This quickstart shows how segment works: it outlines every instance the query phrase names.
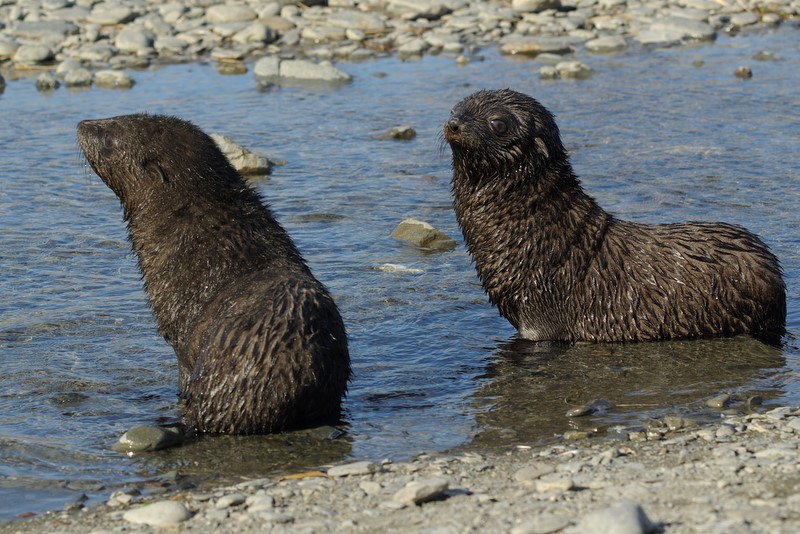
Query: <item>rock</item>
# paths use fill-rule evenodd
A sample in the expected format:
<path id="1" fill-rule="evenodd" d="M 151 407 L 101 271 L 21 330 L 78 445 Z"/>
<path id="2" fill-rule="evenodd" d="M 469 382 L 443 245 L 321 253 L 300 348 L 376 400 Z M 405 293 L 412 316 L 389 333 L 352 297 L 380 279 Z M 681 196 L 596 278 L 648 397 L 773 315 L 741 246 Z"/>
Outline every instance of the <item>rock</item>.
<path id="1" fill-rule="evenodd" d="M 435 20 L 451 12 L 448 0 L 388 0 L 387 9 L 390 13 L 396 14 L 408 19 L 412 19 L 423 18 L 429 20 Z"/>
<path id="2" fill-rule="evenodd" d="M 410 140 L 416 138 L 416 132 L 410 125 L 405 125 L 401 126 L 392 127 L 388 132 L 378 137 L 381 139 L 391 139 L 389 138 L 404 140 Z"/>
<path id="3" fill-rule="evenodd" d="M 384 263 L 373 268 L 379 271 L 393 273 L 418 274 L 425 272 L 421 269 L 417 268 L 413 268 L 400 264 Z"/>
<path id="4" fill-rule="evenodd" d="M 512 0 L 511 5 L 512 9 L 519 12 L 531 13 L 537 13 L 549 9 L 557 9 L 561 7 L 561 3 L 560 0 Z"/>
<path id="5" fill-rule="evenodd" d="M 539 75 L 541 79 L 548 80 L 558 79 L 558 72 L 554 66 L 548 65 L 544 65 L 539 70 Z"/>
<path id="6" fill-rule="evenodd" d="M 136 508 L 128 511 L 123 514 L 123 518 L 130 523 L 141 524 L 157 527 L 170 527 L 181 523 L 189 519 L 191 515 L 185 506 L 181 503 L 169 500 L 167 501 L 160 501 L 140 508 Z"/>
<path id="7" fill-rule="evenodd" d="M 755 24 L 759 22 L 759 17 L 756 13 L 752 12 L 742 12 L 740 13 L 735 13 L 730 16 L 730 25 L 736 28 L 738 28 Z"/>
<path id="8" fill-rule="evenodd" d="M 331 467 L 327 472 L 327 475 L 333 477 L 338 477 L 364 475 L 372 474 L 380 470 L 380 465 L 367 461 L 360 461 L 353 463 Z"/>
<path id="9" fill-rule="evenodd" d="M 773 52 L 768 50 L 763 50 L 756 53 L 753 57 L 754 60 L 759 61 L 775 61 L 779 59 L 777 55 Z"/>
<path id="10" fill-rule="evenodd" d="M 78 27 L 73 23 L 66 21 L 58 21 L 54 20 L 50 21 L 34 21 L 25 20 L 17 22 L 12 33 L 14 37 L 25 40 L 36 41 L 57 39 L 63 39 L 68 35 L 72 35 L 78 33 Z"/>
<path id="11" fill-rule="evenodd" d="M 135 19 L 138 15 L 130 8 L 123 5 L 111 2 L 101 2 L 94 5 L 86 20 L 90 23 L 94 23 L 105 26 L 113 26 L 119 24 L 125 24 Z"/>
<path id="12" fill-rule="evenodd" d="M 16 41 L 4 38 L 0 38 L 0 61 L 12 59 L 20 45 Z"/>
<path id="13" fill-rule="evenodd" d="M 113 43 L 119 51 L 137 54 L 145 52 L 153 46 L 154 38 L 153 34 L 142 28 L 129 26 L 122 29 L 117 35 Z"/>
<path id="14" fill-rule="evenodd" d="M 243 29 L 235 33 L 232 37 L 232 41 L 239 44 L 252 43 L 262 44 L 274 42 L 278 37 L 277 33 L 267 26 L 258 22 L 254 22 Z"/>
<path id="15" fill-rule="evenodd" d="M 413 481 L 408 483 L 401 489 L 394 494 L 393 500 L 401 503 L 418 504 L 441 498 L 449 487 L 449 483 L 446 479 L 437 477 L 423 480 Z"/>
<path id="16" fill-rule="evenodd" d="M 604 53 L 614 52 L 622 50 L 626 47 L 626 42 L 624 38 L 620 36 L 604 36 L 587 41 L 585 44 L 586 49 L 591 52 Z"/>
<path id="17" fill-rule="evenodd" d="M 95 71 L 94 80 L 96 87 L 120 89 L 129 89 L 134 86 L 134 81 L 128 74 L 123 71 L 111 70 L 101 70 L 96 72 Z"/>
<path id="18" fill-rule="evenodd" d="M 374 13 L 367 13 L 345 10 L 331 12 L 326 20 L 328 25 L 348 30 L 358 30 L 367 34 L 372 34 L 384 31 L 386 27 L 385 17 L 379 15 Z"/>
<path id="19" fill-rule="evenodd" d="M 570 518 L 564 515 L 550 514 L 544 514 L 529 520 L 527 520 L 516 526 L 511 528 L 510 534 L 548 534 L 558 532 L 567 527 L 570 523 Z"/>
<path id="20" fill-rule="evenodd" d="M 566 417 L 576 417 L 599 414 L 606 414 L 612 405 L 610 402 L 604 399 L 595 399 L 595 400 L 577 407 L 569 409 L 566 413 Z"/>
<path id="21" fill-rule="evenodd" d="M 0 76 L 0 92 L 1 94 L 4 90 L 6 86 L 6 83 L 4 78 L 1 74 Z"/>
<path id="22" fill-rule="evenodd" d="M 67 58 L 57 65 L 55 73 L 58 78 L 64 78 L 68 72 L 82 68 L 82 63 L 76 59 Z"/>
<path id="23" fill-rule="evenodd" d="M 271 172 L 273 164 L 281 164 L 281 162 L 276 162 L 261 156 L 259 156 L 239 145 L 229 138 L 223 135 L 213 133 L 209 135 L 217 144 L 220 149 L 226 156 L 231 164 L 236 170 L 245 175 L 265 175 Z"/>
<path id="24" fill-rule="evenodd" d="M 245 504 L 249 513 L 270 512 L 275 508 L 275 501 L 273 497 L 268 495 L 251 495 L 246 498 Z"/>
<path id="25" fill-rule="evenodd" d="M 281 61 L 279 69 L 281 78 L 286 78 L 310 81 L 333 82 L 348 82 L 352 79 L 350 75 L 340 70 L 330 63 L 325 61 L 318 64 L 308 60 L 301 60 L 287 60 Z"/>
<path id="26" fill-rule="evenodd" d="M 544 53 L 550 53 L 562 55 L 574 52 L 573 47 L 564 38 L 556 37 L 526 36 L 512 35 L 502 41 L 500 49 L 502 53 L 512 55 L 518 54 L 529 55 L 536 55 Z"/>
<path id="27" fill-rule="evenodd" d="M 113 447 L 113 449 L 121 452 L 131 452 L 154 451 L 176 446 L 182 444 L 184 440 L 184 435 L 176 428 L 171 428 L 148 426 L 136 426 L 122 435 L 119 440 Z"/>
<path id="28" fill-rule="evenodd" d="M 232 494 L 228 494 L 221 497 L 216 501 L 215 506 L 218 509 L 223 509 L 241 505 L 246 502 L 246 496 L 241 493 L 234 493 Z"/>
<path id="29" fill-rule="evenodd" d="M 278 78 L 280 75 L 280 59 L 276 56 L 265 56 L 256 61 L 253 67 L 253 72 L 257 77 L 268 78 Z"/>
<path id="30" fill-rule="evenodd" d="M 704 41 L 716 39 L 716 31 L 707 23 L 682 17 L 676 17 L 672 16 L 658 19 L 646 30 L 638 34 L 635 39 L 644 44 L 677 44 L 684 40 L 699 40 Z"/>
<path id="31" fill-rule="evenodd" d="M 92 86 L 92 74 L 87 68 L 79 68 L 77 69 L 69 70 L 64 75 L 63 79 L 66 86 L 75 88 Z"/>
<path id="32" fill-rule="evenodd" d="M 210 23 L 215 24 L 222 23 L 251 21 L 257 18 L 257 13 L 252 9 L 245 5 L 223 5 L 213 5 L 206 10 L 206 20 Z"/>
<path id="33" fill-rule="evenodd" d="M 27 44 L 19 46 L 16 51 L 13 58 L 13 62 L 26 66 L 37 65 L 51 61 L 54 57 L 54 53 L 48 46 L 37 44 Z"/>
<path id="34" fill-rule="evenodd" d="M 423 38 L 416 38 L 408 41 L 397 47 L 396 52 L 401 59 L 407 59 L 416 56 L 421 56 L 424 51 L 430 48 L 430 44 Z"/>
<path id="35" fill-rule="evenodd" d="M 576 532 L 601 532 L 605 534 L 648 534 L 655 531 L 657 527 L 649 519 L 642 508 L 638 504 L 627 502 L 589 513 L 580 520 L 575 529 Z"/>
<path id="36" fill-rule="evenodd" d="M 451 250 L 456 248 L 456 242 L 446 235 L 434 228 L 428 223 L 411 218 L 402 221 L 390 235 L 394 238 L 424 249 L 429 249 L 443 251 Z"/>
<path id="37" fill-rule="evenodd" d="M 519 482 L 529 482 L 537 479 L 543 476 L 554 472 L 556 468 L 551 465 L 541 463 L 543 464 L 533 464 L 520 469 L 514 473 L 514 479 Z"/>
<path id="38" fill-rule="evenodd" d="M 727 407 L 732 401 L 732 396 L 728 394 L 721 394 L 710 399 L 705 402 L 706 406 L 716 409 L 722 409 Z M 738 69 L 737 70 L 737 76 L 739 76 Z"/>
<path id="39" fill-rule="evenodd" d="M 536 491 L 541 493 L 552 492 L 564 492 L 573 490 L 576 487 L 573 480 L 567 477 L 567 478 L 542 479 L 536 480 L 534 484 Z M 597 532 L 602 532 L 602 530 L 598 530 Z"/>
<path id="40" fill-rule="evenodd" d="M 37 90 L 42 91 L 51 91 L 56 89 L 60 87 L 60 83 L 56 77 L 52 73 L 48 72 L 42 72 L 37 78 L 35 83 Z M 4 84 L 0 83 L 0 84 L 1 87 Z"/>

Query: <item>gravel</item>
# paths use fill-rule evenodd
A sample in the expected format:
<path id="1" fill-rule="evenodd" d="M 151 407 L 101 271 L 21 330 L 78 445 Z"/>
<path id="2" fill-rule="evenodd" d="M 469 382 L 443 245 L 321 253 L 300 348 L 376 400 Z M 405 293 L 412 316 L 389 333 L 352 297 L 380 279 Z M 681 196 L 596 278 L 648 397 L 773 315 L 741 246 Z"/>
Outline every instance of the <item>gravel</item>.
<path id="1" fill-rule="evenodd" d="M 625 441 L 609 438 L 595 438 L 531 447 L 521 444 L 507 450 L 420 456 L 404 463 L 361 461 L 273 479 L 258 479 L 202 491 L 182 490 L 147 496 L 134 492 L 113 494 L 106 503 L 84 509 L 79 502 L 58 511 L 0 526 L 0 532 L 137 532 L 138 525 L 163 526 L 183 532 L 407 532 L 612 533 L 792 533 L 800 530 L 800 409 L 783 407 L 760 413 L 725 417 L 720 424 L 669 431 L 649 441 Z"/>
<path id="2" fill-rule="evenodd" d="M 713 40 L 721 33 L 733 34 L 753 28 L 767 29 L 796 19 L 800 13 L 800 0 L 673 0 L 350 0 L 308 1 L 301 4 L 286 1 L 250 0 L 225 5 L 199 0 L 161 3 L 136 0 L 98 1 L 94 0 L 0 1 L 0 72 L 7 80 L 28 79 L 26 72 L 57 71 L 63 80 L 70 70 L 85 69 L 71 86 L 95 85 L 107 88 L 124 89 L 134 85 L 133 75 L 111 79 L 105 71 L 139 69 L 155 64 L 201 61 L 239 62 L 241 67 L 226 67 L 225 72 L 243 73 L 254 67 L 257 83 L 274 83 L 284 78 L 302 82 L 348 83 L 350 78 L 345 69 L 330 62 L 357 61 L 393 54 L 405 59 L 430 54 L 449 54 L 462 65 L 488 47 L 498 47 L 504 54 L 534 56 L 549 54 L 561 55 L 561 67 L 549 57 L 542 78 L 586 78 L 592 73 L 579 59 L 589 53 L 616 53 L 636 44 L 650 48 Z"/>

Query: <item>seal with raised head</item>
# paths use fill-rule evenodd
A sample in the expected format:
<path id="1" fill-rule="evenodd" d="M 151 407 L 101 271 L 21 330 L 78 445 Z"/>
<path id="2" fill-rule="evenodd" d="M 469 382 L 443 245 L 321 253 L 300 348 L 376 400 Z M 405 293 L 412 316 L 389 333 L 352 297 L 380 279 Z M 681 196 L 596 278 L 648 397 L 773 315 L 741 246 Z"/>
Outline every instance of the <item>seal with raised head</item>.
<path id="1" fill-rule="evenodd" d="M 724 223 L 693 222 L 649 225 L 620 220 L 603 210 L 583 189 L 572 168 L 553 115 L 532 97 L 508 89 L 476 92 L 456 105 L 444 126 L 444 138 L 452 150 L 454 210 L 483 287 L 500 312 L 516 329 L 520 337 L 535 340 L 608 342 L 690 338 L 747 334 L 774 342 L 784 333 L 786 313 L 785 287 L 779 262 L 758 237 L 741 227 Z"/>
<path id="2" fill-rule="evenodd" d="M 345 327 L 336 305 L 324 286 L 314 277 L 292 241 L 253 187 L 233 168 L 212 139 L 191 123 L 171 116 L 138 114 L 79 122 L 77 139 L 91 167 L 120 199 L 129 234 L 159 331 L 175 350 L 179 366 L 181 396 L 185 401 L 185 422 L 201 432 L 247 434 L 266 433 L 338 421 L 342 401 L 351 372 Z"/>

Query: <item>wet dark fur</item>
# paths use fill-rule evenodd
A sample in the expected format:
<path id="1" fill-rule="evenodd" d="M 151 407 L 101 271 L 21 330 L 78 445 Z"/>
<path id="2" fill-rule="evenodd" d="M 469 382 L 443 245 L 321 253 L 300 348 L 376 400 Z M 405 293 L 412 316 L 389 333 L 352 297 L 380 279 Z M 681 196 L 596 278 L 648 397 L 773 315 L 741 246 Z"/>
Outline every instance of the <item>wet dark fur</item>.
<path id="1" fill-rule="evenodd" d="M 93 169 L 119 197 L 149 299 L 161 333 L 174 348 L 180 368 L 180 390 L 186 405 L 186 423 L 204 432 L 248 434 L 268 432 L 337 421 L 350 373 L 345 327 L 336 306 L 323 285 L 315 279 L 289 237 L 252 187 L 234 170 L 211 138 L 189 122 L 166 116 L 131 115 L 79 123 L 78 141 Z"/>
<path id="2" fill-rule="evenodd" d="M 779 262 L 759 238 L 741 227 L 723 223 L 640 224 L 615 219 L 585 193 L 572 169 L 553 116 L 533 98 L 510 90 L 476 92 L 456 105 L 444 127 L 444 138 L 452 148 L 454 210 L 485 290 L 502 315 L 517 328 L 521 337 L 535 340 L 594 341 L 625 341 L 724 336 L 745 333 L 767 340 L 778 340 L 784 331 L 786 312 L 785 288 Z"/>

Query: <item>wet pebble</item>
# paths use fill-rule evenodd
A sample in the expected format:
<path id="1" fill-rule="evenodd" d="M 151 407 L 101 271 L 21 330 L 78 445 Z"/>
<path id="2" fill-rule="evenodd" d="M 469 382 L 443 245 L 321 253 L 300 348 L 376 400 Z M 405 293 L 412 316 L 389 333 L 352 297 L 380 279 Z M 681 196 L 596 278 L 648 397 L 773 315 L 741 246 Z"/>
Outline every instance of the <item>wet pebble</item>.
<path id="1" fill-rule="evenodd" d="M 98 87 L 117 89 L 128 89 L 134 86 L 134 80 L 126 73 L 122 71 L 110 70 L 100 70 L 95 72 L 94 77 L 94 84 Z"/>
<path id="2" fill-rule="evenodd" d="M 90 87 L 93 79 L 92 74 L 88 69 L 82 68 L 67 71 L 64 76 L 64 82 L 67 87 L 77 88 L 84 87 Z"/>
<path id="3" fill-rule="evenodd" d="M 392 127 L 389 131 L 379 137 L 382 139 L 389 139 L 410 140 L 416 138 L 416 130 L 408 125 Z"/>
<path id="4" fill-rule="evenodd" d="M 710 399 L 705 402 L 706 406 L 715 409 L 721 409 L 725 408 L 730 405 L 733 399 L 731 395 L 727 394 L 721 394 Z"/>
<path id="5" fill-rule="evenodd" d="M 428 223 L 411 218 L 407 218 L 400 223 L 394 230 L 391 235 L 395 239 L 406 242 L 420 248 L 441 251 L 447 251 L 456 248 L 456 242 L 451 238 L 435 228 Z"/>
<path id="6" fill-rule="evenodd" d="M 42 72 L 37 78 L 35 83 L 37 90 L 42 91 L 51 91 L 59 88 L 60 84 L 59 80 L 50 72 Z M 2 86 L 1 82 L 0 86 Z"/>
<path id="7" fill-rule="evenodd" d="M 160 450 L 182 444 L 184 440 L 184 436 L 180 430 L 176 428 L 145 426 L 138 426 L 128 431 L 121 436 L 113 448 L 118 451 L 125 452 L 136 452 Z M 76 71 L 71 71 L 66 75 L 65 84 L 70 85 L 70 78 L 76 73 L 86 69 L 80 69 Z M 89 83 L 91 83 L 91 75 L 89 75 Z"/>

